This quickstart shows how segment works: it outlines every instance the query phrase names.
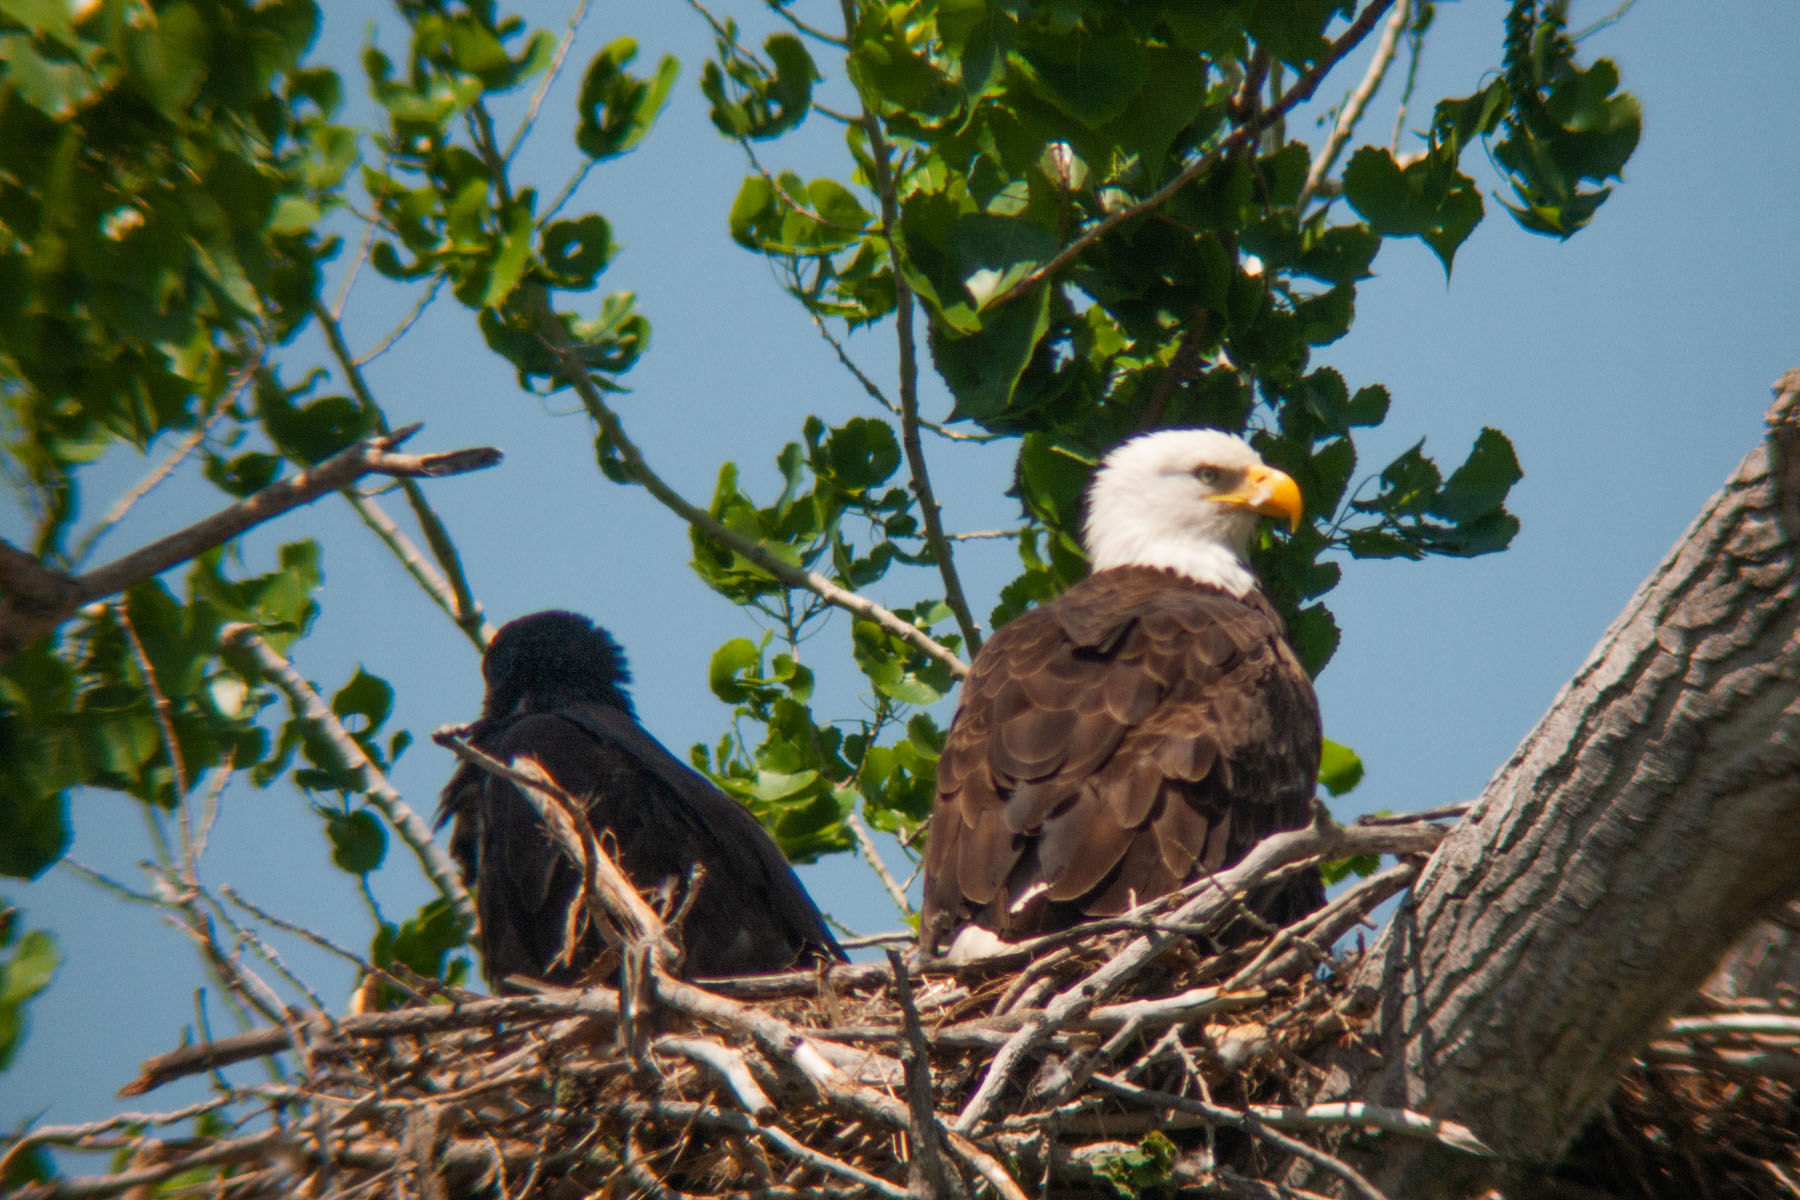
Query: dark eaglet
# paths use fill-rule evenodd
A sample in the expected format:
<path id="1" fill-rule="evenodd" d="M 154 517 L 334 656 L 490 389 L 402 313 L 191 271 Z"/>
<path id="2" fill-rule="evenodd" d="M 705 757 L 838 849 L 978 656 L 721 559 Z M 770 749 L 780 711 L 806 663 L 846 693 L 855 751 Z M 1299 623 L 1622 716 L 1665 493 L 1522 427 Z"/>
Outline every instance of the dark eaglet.
<path id="1" fill-rule="evenodd" d="M 469 743 L 504 763 L 530 758 L 584 807 L 592 827 L 634 885 L 667 913 L 688 902 L 679 934 L 685 951 L 681 973 L 690 978 L 769 972 L 844 957 L 819 911 L 770 836 L 749 812 L 679 760 L 639 725 L 625 687 L 630 681 L 622 650 L 607 632 L 576 613 L 546 611 L 519 618 L 500 629 L 482 660 L 487 691 L 480 718 L 464 732 Z M 437 825 L 452 821 L 451 851 L 475 896 L 480 927 L 478 945 L 490 986 L 517 975 L 558 985 L 576 983 L 594 968 L 604 948 L 597 932 L 571 913 L 580 889 L 580 869 L 547 835 L 537 811 L 510 783 L 464 762 L 442 792 Z M 697 895 L 685 896 L 696 864 L 702 869 Z M 569 929 L 583 930 L 570 945 Z"/>

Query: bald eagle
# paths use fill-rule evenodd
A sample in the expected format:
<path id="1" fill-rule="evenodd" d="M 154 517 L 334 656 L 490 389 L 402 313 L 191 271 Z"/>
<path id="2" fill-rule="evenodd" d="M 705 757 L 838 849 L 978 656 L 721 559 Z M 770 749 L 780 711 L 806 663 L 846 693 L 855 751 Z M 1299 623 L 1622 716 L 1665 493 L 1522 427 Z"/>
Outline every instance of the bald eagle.
<path id="1" fill-rule="evenodd" d="M 1090 487 L 1084 537 L 1094 571 L 1059 597 L 1007 623 L 984 645 L 967 677 L 941 759 L 925 858 L 921 945 L 931 955 L 963 929 L 978 925 L 1007 941 L 1119 912 L 1234 862 L 1273 831 L 1306 825 L 1321 754 L 1321 722 L 1312 684 L 1243 556 L 1260 516 L 1278 516 L 1297 528 L 1304 508 L 1298 487 L 1288 475 L 1266 465 L 1243 439 L 1211 429 L 1154 431 L 1123 443 L 1104 459 Z M 1322 904 L 1322 881 L 1313 871 L 1272 895 L 1253 898 L 1263 917 L 1284 922 Z"/>
<path id="2" fill-rule="evenodd" d="M 467 732 L 470 743 L 503 762 L 530 757 L 586 808 L 591 823 L 632 882 L 647 895 L 684 888 L 696 863 L 705 871 L 682 928 L 685 974 L 694 977 L 770 972 L 804 963 L 844 958 L 819 912 L 770 836 L 750 813 L 676 758 L 638 724 L 625 686 L 630 680 L 622 650 L 607 632 L 575 613 L 548 611 L 519 618 L 500 629 L 483 658 L 486 695 L 481 717 Z M 493 987 L 514 974 L 561 985 L 576 982 L 601 953 L 599 937 L 591 928 L 572 955 L 563 955 L 567 917 L 578 892 L 579 870 L 545 833 L 537 813 L 512 785 L 465 762 L 443 790 L 437 824 L 453 821 L 452 852 L 476 897 L 483 968 Z"/>

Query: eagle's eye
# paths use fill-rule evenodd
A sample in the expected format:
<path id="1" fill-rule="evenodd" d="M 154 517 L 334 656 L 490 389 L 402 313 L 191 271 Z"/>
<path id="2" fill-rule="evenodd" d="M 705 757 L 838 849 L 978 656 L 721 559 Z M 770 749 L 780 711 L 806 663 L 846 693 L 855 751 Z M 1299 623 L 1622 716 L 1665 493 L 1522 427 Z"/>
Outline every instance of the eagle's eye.
<path id="1" fill-rule="evenodd" d="M 1216 488 L 1225 481 L 1227 474 L 1223 469 L 1212 466 L 1202 466 L 1195 469 L 1193 473 L 1198 482 L 1209 488 Z"/>

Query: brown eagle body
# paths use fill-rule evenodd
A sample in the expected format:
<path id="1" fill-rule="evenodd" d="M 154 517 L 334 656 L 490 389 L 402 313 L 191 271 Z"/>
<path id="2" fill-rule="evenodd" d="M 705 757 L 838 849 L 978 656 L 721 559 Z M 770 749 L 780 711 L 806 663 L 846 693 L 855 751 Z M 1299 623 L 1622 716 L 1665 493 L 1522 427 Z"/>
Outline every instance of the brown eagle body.
<path id="1" fill-rule="evenodd" d="M 621 686 L 628 680 L 621 652 L 607 633 L 576 614 L 546 612 L 516 620 L 500 630 L 483 661 L 488 690 L 482 717 L 469 730 L 469 742 L 502 762 L 531 758 L 567 792 L 586 803 L 589 820 L 632 882 L 654 902 L 659 892 L 682 893 L 696 864 L 705 872 L 683 923 L 684 975 L 699 977 L 766 972 L 844 956 L 777 845 L 749 812 L 672 755 L 638 724 Z M 443 790 L 438 822 L 453 821 L 452 852 L 476 896 L 484 971 L 493 987 L 514 974 L 561 985 L 577 981 L 597 960 L 603 946 L 592 928 L 566 953 L 565 937 L 580 881 L 577 866 L 547 837 L 537 813 L 512 785 L 465 762 Z"/>
<path id="2" fill-rule="evenodd" d="M 942 755 L 926 853 L 921 943 L 927 954 L 941 952 L 957 932 L 973 923 L 1009 941 L 1122 911 L 1234 862 L 1270 833 L 1307 824 L 1322 750 L 1320 716 L 1311 681 L 1286 639 L 1283 621 L 1242 568 L 1243 593 L 1159 565 L 1109 565 L 1096 553 L 1097 571 L 1062 596 L 1009 622 L 985 644 L 968 678 Z M 1227 503 L 1244 506 L 1245 482 L 1170 456 L 1166 443 L 1154 464 L 1160 488 L 1156 521 L 1193 491 L 1209 520 Z M 1324 896 L 1316 871 L 1250 903 L 1266 918 L 1283 922 L 1318 907 Z M 1278 476 L 1292 496 L 1279 511 L 1299 516 L 1297 489 L 1230 437 L 1233 463 L 1256 482 Z M 1234 509 L 1230 519 L 1247 531 L 1255 520 Z M 1097 535 L 1090 517 L 1090 551 Z"/>

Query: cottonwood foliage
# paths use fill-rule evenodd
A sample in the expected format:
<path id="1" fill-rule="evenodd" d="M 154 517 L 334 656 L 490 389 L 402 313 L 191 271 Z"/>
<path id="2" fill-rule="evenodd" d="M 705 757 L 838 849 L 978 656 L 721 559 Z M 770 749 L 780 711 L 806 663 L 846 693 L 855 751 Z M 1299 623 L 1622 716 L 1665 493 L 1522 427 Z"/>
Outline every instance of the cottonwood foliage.
<path id="1" fill-rule="evenodd" d="M 910 837 L 927 813 L 953 667 L 904 624 L 968 659 L 980 635 L 1080 577 L 1079 492 L 1098 454 L 1131 431 L 1172 423 L 1239 429 L 1301 484 L 1310 508 L 1298 533 L 1265 533 L 1254 553 L 1310 670 L 1325 666 L 1338 639 L 1326 601 L 1347 557 L 1474 556 L 1505 548 L 1518 526 L 1504 504 L 1521 470 L 1503 433 L 1486 429 L 1459 463 L 1439 464 L 1419 445 L 1384 465 L 1359 461 L 1356 434 L 1390 419 L 1389 391 L 1313 361 L 1352 326 L 1357 291 L 1388 238 L 1421 238 L 1449 270 L 1487 205 L 1465 159 L 1485 156 L 1501 171 L 1500 200 L 1527 230 L 1567 238 L 1592 218 L 1637 141 L 1639 113 L 1607 61 L 1583 65 L 1559 4 L 1517 0 L 1495 38 L 1496 71 L 1433 109 L 1399 147 L 1363 143 L 1343 105 L 1389 20 L 1403 60 L 1428 38 L 1432 8 L 1290 0 L 1211 4 L 943 0 L 772 6 L 737 14 L 778 32 L 751 39 L 730 13 L 696 9 L 716 33 L 716 54 L 695 71 L 727 154 L 745 151 L 746 179 L 717 209 L 732 239 L 773 263 L 795 309 L 841 349 L 846 331 L 880 328 L 899 348 L 891 379 L 850 370 L 834 384 L 868 394 L 867 412 L 834 426 L 812 417 L 779 452 L 780 492 L 756 496 L 726 462 L 711 498 L 691 505 L 662 484 L 606 401 L 645 348 L 649 325 L 629 295 L 599 290 L 616 245 L 608 220 L 571 202 L 590 167 L 630 177 L 619 157 L 644 140 L 678 80 L 676 62 L 640 63 L 624 11 L 591 14 L 615 39 L 594 52 L 584 32 L 572 179 L 515 179 L 514 150 L 532 121 L 497 130 L 495 102 L 529 96 L 557 60 L 557 37 L 481 1 L 399 0 L 403 44 L 368 47 L 356 72 L 308 58 L 321 15 L 313 0 L 108 0 L 82 5 L 3 0 L 0 18 L 0 382 L 7 481 L 31 525 L 25 545 L 0 545 L 0 589 L 18 597 L 24 575 L 86 570 L 115 517 L 83 513 L 82 482 L 103 454 L 157 455 L 203 471 L 227 504 L 389 427 L 330 306 L 336 287 L 361 258 L 394 285 L 454 299 L 527 390 L 573 393 L 595 420 L 597 464 L 610 480 L 647 488 L 692 521 L 695 571 L 721 596 L 767 613 L 770 637 L 719 647 L 710 684 L 737 711 L 731 731 L 695 757 L 800 859 L 849 848 L 856 819 Z M 303 655 L 327 550 L 295 531 L 273 571 L 249 572 L 226 545 L 81 610 L 0 666 L 0 872 L 28 880 L 65 854 L 70 790 L 97 786 L 130 795 L 151 815 L 162 871 L 179 870 L 191 814 L 228 771 L 298 791 L 318 812 L 337 865 L 355 877 L 381 868 L 394 832 L 327 728 L 335 723 L 379 771 L 405 751 L 412 733 L 388 728 L 393 690 L 362 670 L 329 695 L 334 720 L 306 717 L 261 669 L 219 647 L 222 628 L 247 622 L 276 650 Z M 1019 571 L 988 612 L 971 611 L 930 489 L 929 458 L 950 448 L 946 433 L 1016 444 Z M 872 704 L 856 713 L 820 712 L 793 645 L 833 609 L 800 571 L 882 603 L 898 620 L 838 613 L 841 652 L 867 678 Z M 446 896 L 406 921 L 379 920 L 369 957 L 432 975 L 461 970 L 465 927 Z M 423 485 L 403 486 L 427 566 L 411 568 L 452 621 L 480 641 L 476 592 Z M 0 938 L 0 1065 L 55 960 L 49 939 L 8 917 Z M 842 138 L 842 168 L 814 179 L 776 168 L 785 139 L 824 125 Z M 371 129 L 338 123 L 345 87 L 369 87 L 380 117 Z M 948 386 L 950 411 L 921 411 L 921 376 L 930 369 Z M 1326 782 L 1347 787 L 1361 768 L 1340 749 Z"/>

